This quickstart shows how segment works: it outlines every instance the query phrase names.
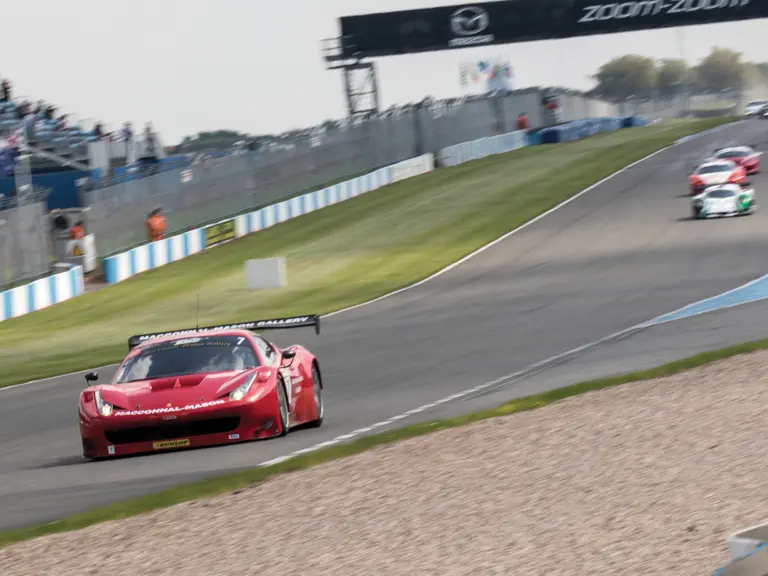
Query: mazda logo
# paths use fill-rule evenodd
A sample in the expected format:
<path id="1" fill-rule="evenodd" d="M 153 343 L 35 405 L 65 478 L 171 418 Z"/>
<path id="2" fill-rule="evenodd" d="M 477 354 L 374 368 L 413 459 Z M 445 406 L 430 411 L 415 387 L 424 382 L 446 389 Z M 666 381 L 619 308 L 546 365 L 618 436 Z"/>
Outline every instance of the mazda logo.
<path id="1" fill-rule="evenodd" d="M 489 15 L 484 9 L 477 7 L 466 7 L 458 10 L 453 13 L 451 17 L 451 27 L 455 35 L 460 36 L 469 36 L 478 34 L 487 28 L 489 24 Z"/>

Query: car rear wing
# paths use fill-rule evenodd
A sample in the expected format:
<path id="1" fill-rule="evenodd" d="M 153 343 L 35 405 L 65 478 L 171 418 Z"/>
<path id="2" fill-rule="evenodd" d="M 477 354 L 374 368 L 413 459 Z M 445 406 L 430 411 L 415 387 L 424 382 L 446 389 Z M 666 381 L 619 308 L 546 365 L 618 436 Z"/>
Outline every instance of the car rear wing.
<path id="1" fill-rule="evenodd" d="M 128 346 L 131 350 L 138 345 L 149 340 L 171 336 L 182 336 L 187 334 L 231 330 L 247 330 L 255 332 L 266 330 L 289 329 L 307 327 L 314 327 L 316 335 L 320 333 L 320 315 L 315 315 L 269 319 L 256 320 L 233 324 L 181 329 L 158 333 L 134 335 L 128 339 Z"/>

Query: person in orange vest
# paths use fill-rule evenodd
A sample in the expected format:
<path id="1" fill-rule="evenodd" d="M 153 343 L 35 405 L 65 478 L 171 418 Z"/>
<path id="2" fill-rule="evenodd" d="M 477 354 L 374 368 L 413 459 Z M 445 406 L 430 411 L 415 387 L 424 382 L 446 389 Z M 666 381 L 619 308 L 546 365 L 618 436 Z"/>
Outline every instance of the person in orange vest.
<path id="1" fill-rule="evenodd" d="M 85 233 L 82 221 L 78 221 L 70 230 L 70 239 L 75 240 L 79 240 L 84 238 Z"/>
<path id="2" fill-rule="evenodd" d="M 163 239 L 166 231 L 167 223 L 165 217 L 163 216 L 161 208 L 155 208 L 150 214 L 147 220 L 147 228 L 149 240 L 153 242 Z"/>
<path id="3" fill-rule="evenodd" d="M 527 115 L 524 113 L 520 113 L 517 118 L 517 130 L 523 130 L 527 131 L 529 128 L 529 123 Z"/>

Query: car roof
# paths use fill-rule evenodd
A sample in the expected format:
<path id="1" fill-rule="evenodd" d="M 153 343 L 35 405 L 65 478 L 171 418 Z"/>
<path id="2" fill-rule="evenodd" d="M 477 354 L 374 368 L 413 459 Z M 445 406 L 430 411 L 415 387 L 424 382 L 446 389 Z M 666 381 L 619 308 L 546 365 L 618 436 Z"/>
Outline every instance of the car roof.
<path id="1" fill-rule="evenodd" d="M 739 145 L 741 146 L 732 146 L 719 149 L 718 149 L 716 153 L 728 152 L 735 151 L 742 151 L 747 152 L 752 150 L 751 147 L 743 145 Z"/>
<path id="2" fill-rule="evenodd" d="M 742 188 L 739 184 L 729 183 L 724 184 L 714 185 L 705 188 L 704 193 L 712 192 L 718 190 L 727 190 L 733 192 L 741 192 Z"/>
<path id="3" fill-rule="evenodd" d="M 702 163 L 698 168 L 713 166 L 718 166 L 727 165 L 730 167 L 735 168 L 738 166 L 734 162 L 729 160 L 723 159 L 716 159 L 718 160 L 713 160 Z"/>

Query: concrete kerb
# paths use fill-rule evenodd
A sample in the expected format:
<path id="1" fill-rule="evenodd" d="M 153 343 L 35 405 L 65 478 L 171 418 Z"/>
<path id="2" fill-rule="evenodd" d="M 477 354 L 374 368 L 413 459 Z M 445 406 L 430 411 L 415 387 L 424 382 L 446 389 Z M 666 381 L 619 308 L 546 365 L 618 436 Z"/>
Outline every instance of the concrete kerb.
<path id="1" fill-rule="evenodd" d="M 752 526 L 738 531 L 730 535 L 727 540 L 730 557 L 731 561 L 737 559 L 753 552 L 760 546 L 768 543 L 768 522 Z"/>
<path id="2" fill-rule="evenodd" d="M 712 576 L 768 576 L 768 522 L 744 529 L 730 535 L 727 540 L 729 553 L 729 559 L 728 563 L 715 571 Z"/>

